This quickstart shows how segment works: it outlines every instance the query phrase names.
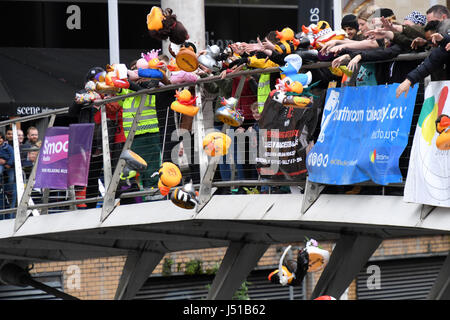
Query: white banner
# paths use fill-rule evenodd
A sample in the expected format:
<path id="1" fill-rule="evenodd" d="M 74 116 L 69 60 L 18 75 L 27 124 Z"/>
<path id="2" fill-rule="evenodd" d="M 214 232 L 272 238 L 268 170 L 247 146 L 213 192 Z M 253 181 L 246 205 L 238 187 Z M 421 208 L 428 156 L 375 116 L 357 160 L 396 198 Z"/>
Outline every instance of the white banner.
<path id="1" fill-rule="evenodd" d="M 404 201 L 444 207 L 450 207 L 450 150 L 442 150 L 437 147 L 436 140 L 441 134 L 441 139 L 447 135 L 450 142 L 450 133 L 444 133 L 439 134 L 436 129 L 436 119 L 442 114 L 450 116 L 450 99 L 447 98 L 450 85 L 450 81 L 438 81 L 429 83 L 425 90 L 424 101 L 419 118 L 416 129 L 411 152 L 407 177 L 404 192 Z"/>

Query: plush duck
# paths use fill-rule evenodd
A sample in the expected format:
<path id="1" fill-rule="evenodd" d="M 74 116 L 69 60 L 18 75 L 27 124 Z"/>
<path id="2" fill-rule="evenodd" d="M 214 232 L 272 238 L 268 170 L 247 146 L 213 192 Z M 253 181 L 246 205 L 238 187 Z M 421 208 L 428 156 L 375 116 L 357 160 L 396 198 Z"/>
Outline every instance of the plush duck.
<path id="1" fill-rule="evenodd" d="M 161 80 L 164 78 L 164 72 L 162 69 L 165 65 L 165 63 L 159 60 L 158 56 L 159 50 L 153 50 L 145 54 L 142 54 L 142 58 L 147 61 L 147 65 L 142 65 L 142 60 L 138 61 L 137 65 L 138 71 L 138 76 L 140 77 Z"/>
<path id="2" fill-rule="evenodd" d="M 219 156 L 226 155 L 231 144 L 231 138 L 227 135 L 221 132 L 212 132 L 207 135 L 203 140 L 203 148 L 205 152 L 208 156 Z"/>
<path id="3" fill-rule="evenodd" d="M 231 126 L 236 127 L 241 126 L 245 118 L 241 114 L 236 108 L 238 100 L 233 97 L 226 99 L 223 96 L 221 100 L 222 107 L 217 109 L 215 114 L 218 120 L 222 122 Z"/>
<path id="4" fill-rule="evenodd" d="M 305 250 L 308 252 L 309 258 L 309 265 L 308 272 L 316 272 L 320 271 L 325 267 L 329 260 L 330 256 L 329 252 L 327 250 L 320 248 L 317 241 L 313 239 L 310 239 L 306 244 Z"/>
<path id="5" fill-rule="evenodd" d="M 175 84 L 189 82 L 196 82 L 199 78 L 195 73 L 191 72 L 187 72 L 183 70 L 181 70 L 177 63 L 175 59 L 171 59 L 169 65 L 168 63 L 167 68 L 170 72 L 170 76 L 169 79 L 172 84 Z"/>
<path id="6" fill-rule="evenodd" d="M 171 109 L 174 111 L 193 117 L 198 113 L 199 107 L 195 105 L 196 99 L 196 97 L 192 97 L 192 95 L 189 90 L 185 89 L 181 90 L 183 91 L 176 91 L 175 97 L 177 98 L 171 105 Z"/>
<path id="7" fill-rule="evenodd" d="M 181 181 L 182 177 L 181 172 L 178 166 L 170 162 L 163 162 L 158 172 L 159 178 L 158 185 L 161 195 L 165 196 L 169 194 L 171 188 L 177 186 Z"/>
<path id="8" fill-rule="evenodd" d="M 298 251 L 297 257 L 296 261 L 289 256 L 287 258 L 285 254 L 290 253 L 291 246 L 288 246 L 283 253 L 280 259 L 279 264 L 279 268 L 270 273 L 268 277 L 268 280 L 273 283 L 278 283 L 282 285 L 297 286 L 301 285 L 305 276 L 306 276 L 309 264 L 309 256 L 306 250 L 302 249 Z"/>
<path id="9" fill-rule="evenodd" d="M 185 185 L 181 188 L 177 188 L 172 192 L 171 197 L 171 201 L 176 205 L 179 207 L 186 209 L 194 209 L 198 202 L 198 192 L 196 192 L 192 182 L 192 180 L 187 184 Z"/>
<path id="10" fill-rule="evenodd" d="M 302 59 L 299 55 L 295 54 L 291 54 L 286 56 L 284 60 L 286 63 L 284 66 L 279 68 L 281 72 L 281 79 L 289 78 L 291 82 L 297 81 L 301 83 L 305 88 L 311 83 L 312 79 L 312 75 L 310 71 L 306 73 L 298 73 L 302 66 Z"/>
<path id="11" fill-rule="evenodd" d="M 272 99 L 282 104 L 283 106 L 288 107 L 300 108 L 303 109 L 311 106 L 311 99 L 302 95 L 304 88 L 300 82 L 292 82 L 292 83 L 288 80 L 280 80 L 276 86 L 277 88 L 273 90 L 270 94 Z"/>
<path id="12" fill-rule="evenodd" d="M 295 51 L 300 42 L 299 40 L 295 38 L 295 36 L 294 32 L 291 28 L 287 27 L 283 29 L 281 30 L 283 31 L 276 31 L 276 36 L 279 40 L 279 41 L 275 46 L 275 50 L 280 53 L 283 54 L 289 54 Z"/>

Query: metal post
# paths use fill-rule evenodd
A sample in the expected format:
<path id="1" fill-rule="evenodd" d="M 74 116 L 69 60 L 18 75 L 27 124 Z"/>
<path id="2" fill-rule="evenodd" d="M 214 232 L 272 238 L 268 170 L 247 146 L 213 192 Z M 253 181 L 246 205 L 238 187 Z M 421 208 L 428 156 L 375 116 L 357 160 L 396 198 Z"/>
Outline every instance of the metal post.
<path id="1" fill-rule="evenodd" d="M 115 168 L 114 173 L 109 184 L 105 184 L 106 192 L 103 202 L 101 218 L 101 223 L 105 220 L 114 209 L 115 205 L 115 195 L 119 182 L 121 173 L 125 165 L 125 160 L 119 159 Z M 122 151 L 130 150 L 135 134 L 137 127 L 137 125 L 140 120 L 143 108 L 145 107 L 145 101 L 147 97 L 147 94 L 140 94 L 140 103 L 131 127 L 126 141 L 124 144 Z M 151 99 L 151 96 L 148 97 Z"/>
<path id="2" fill-rule="evenodd" d="M 106 108 L 104 104 L 102 104 L 101 107 L 101 118 L 102 140 L 102 146 L 103 162 L 104 166 L 103 171 L 104 169 L 104 175 L 105 185 L 109 185 L 112 177 L 111 166 L 111 158 L 110 154 L 109 141 L 108 128 L 107 123 Z"/>
<path id="3" fill-rule="evenodd" d="M 108 12 L 109 34 L 109 40 L 110 60 L 110 64 L 120 63 L 120 54 L 118 24 L 118 0 L 108 0 Z"/>
<path id="4" fill-rule="evenodd" d="M 35 181 L 35 179 L 39 157 L 40 150 L 39 150 L 37 158 L 33 166 L 33 168 L 24 191 L 17 209 L 16 217 L 14 227 L 14 233 L 24 224 L 28 217 L 28 213 L 32 211 L 27 209 L 28 205 L 33 205 L 31 194 Z M 52 127 L 56 118 L 56 114 L 52 114 L 48 123 L 48 127 Z M 35 212 L 33 209 L 33 215 Z"/>

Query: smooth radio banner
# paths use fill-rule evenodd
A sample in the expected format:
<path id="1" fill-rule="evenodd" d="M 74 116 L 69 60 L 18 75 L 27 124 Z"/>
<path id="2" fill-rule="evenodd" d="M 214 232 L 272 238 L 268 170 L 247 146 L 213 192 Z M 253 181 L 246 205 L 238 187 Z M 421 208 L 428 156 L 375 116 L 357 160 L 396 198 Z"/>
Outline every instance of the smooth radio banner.
<path id="1" fill-rule="evenodd" d="M 51 127 L 47 129 L 39 154 L 34 187 L 39 188 L 66 189 L 71 185 L 86 185 L 89 166 L 94 123 L 90 124 L 73 124 L 68 127 Z M 74 165 L 69 166 L 70 163 L 76 163 L 76 170 Z"/>
<path id="2" fill-rule="evenodd" d="M 398 84 L 387 85 L 334 88 L 328 90 L 321 122 L 321 129 L 318 140 L 307 156 L 307 165 L 310 181 L 318 183 L 341 185 L 352 184 L 371 180 L 376 183 L 382 185 L 402 182 L 402 176 L 399 167 L 399 159 L 407 144 L 418 86 L 412 87 L 405 99 L 404 95 L 396 99 L 395 92 Z"/>

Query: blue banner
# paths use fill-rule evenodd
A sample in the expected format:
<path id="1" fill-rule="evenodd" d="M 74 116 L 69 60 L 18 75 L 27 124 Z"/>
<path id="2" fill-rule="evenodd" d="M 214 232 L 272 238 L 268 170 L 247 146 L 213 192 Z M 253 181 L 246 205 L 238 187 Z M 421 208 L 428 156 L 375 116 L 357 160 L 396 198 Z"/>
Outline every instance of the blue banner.
<path id="1" fill-rule="evenodd" d="M 396 99 L 395 92 L 399 84 L 386 85 L 336 88 L 328 90 L 321 122 L 321 129 L 318 140 L 307 156 L 307 166 L 310 182 L 338 185 L 352 184 L 370 180 L 381 185 L 403 181 L 399 166 L 399 159 L 407 144 L 418 86 L 410 89 L 406 99 L 403 95 Z"/>

